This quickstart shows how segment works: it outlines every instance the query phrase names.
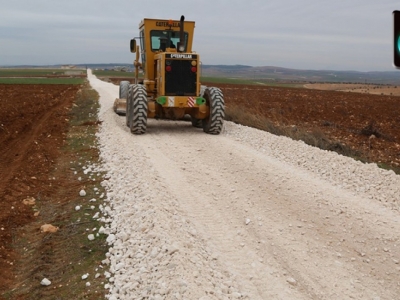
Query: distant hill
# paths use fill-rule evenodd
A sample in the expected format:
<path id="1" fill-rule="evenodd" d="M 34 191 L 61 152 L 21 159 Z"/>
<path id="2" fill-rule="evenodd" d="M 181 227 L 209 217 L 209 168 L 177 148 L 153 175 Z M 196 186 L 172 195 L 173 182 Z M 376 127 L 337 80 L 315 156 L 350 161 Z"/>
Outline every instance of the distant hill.
<path id="1" fill-rule="evenodd" d="M 388 84 L 400 85 L 400 71 L 392 70 L 394 71 L 378 72 L 374 71 L 370 72 L 348 71 L 318 70 L 304 70 L 285 68 L 273 66 L 262 66 L 256 67 L 245 65 L 202 65 L 202 71 L 201 75 L 207 77 L 223 77 L 280 82 L 340 82 L 363 83 Z M 99 63 L 97 64 L 74 64 L 78 68 L 85 68 L 111 70 L 119 70 L 123 69 L 127 71 L 133 71 L 133 67 L 132 63 Z M 41 67 L 56 68 L 63 65 L 52 65 L 50 66 L 6 66 L 9 67 L 27 68 L 32 67 Z"/>
<path id="2" fill-rule="evenodd" d="M 240 65 L 231 65 L 227 66 L 223 65 L 202 65 L 202 76 L 219 77 L 242 78 L 265 80 L 284 82 L 341 82 L 364 83 L 387 84 L 400 84 L 400 71 L 374 72 L 343 71 L 323 70 L 303 70 L 293 69 L 271 66 L 256 67 Z"/>

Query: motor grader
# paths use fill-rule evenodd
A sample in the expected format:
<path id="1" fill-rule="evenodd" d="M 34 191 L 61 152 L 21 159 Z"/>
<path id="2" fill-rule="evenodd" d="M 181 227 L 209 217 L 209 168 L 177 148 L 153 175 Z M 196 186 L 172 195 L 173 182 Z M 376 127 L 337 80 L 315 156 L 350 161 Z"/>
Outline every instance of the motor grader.
<path id="1" fill-rule="evenodd" d="M 200 56 L 192 50 L 193 35 L 195 24 L 192 20 L 187 22 L 183 15 L 179 21 L 154 19 L 144 19 L 139 25 L 140 37 L 130 40 L 130 51 L 137 54 L 134 62 L 135 72 L 134 85 L 127 81 L 120 81 L 120 88 L 119 97 L 114 104 L 114 109 L 116 113 L 126 116 L 126 124 L 133 134 L 142 134 L 146 132 L 148 118 L 180 120 L 190 117 L 191 122 L 194 127 L 203 128 L 204 132 L 211 134 L 219 134 L 223 128 L 224 110 L 224 101 L 222 92 L 219 88 L 202 86 L 200 82 Z M 139 68 L 143 70 L 144 78 L 139 80 Z M 140 40 L 140 45 L 137 44 L 136 39 Z"/>

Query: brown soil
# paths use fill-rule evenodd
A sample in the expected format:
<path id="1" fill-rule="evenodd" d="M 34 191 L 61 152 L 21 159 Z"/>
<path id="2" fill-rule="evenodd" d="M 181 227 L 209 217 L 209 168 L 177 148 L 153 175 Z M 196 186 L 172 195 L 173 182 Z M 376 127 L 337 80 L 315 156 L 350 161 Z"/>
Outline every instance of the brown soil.
<path id="1" fill-rule="evenodd" d="M 0 279 L 0 291 L 4 292 L 15 284 L 17 273 L 16 267 L 18 250 L 13 247 L 17 238 L 25 234 L 20 230 L 26 225 L 41 219 L 40 215 L 35 218 L 33 208 L 22 203 L 25 198 L 33 197 L 43 205 L 46 205 L 46 201 L 58 201 L 50 196 L 56 191 L 61 183 L 48 178 L 60 153 L 59 149 L 63 145 L 68 127 L 69 111 L 80 86 L 76 85 L 0 85 L 0 173 L 0 267 L 2 275 Z M 40 232 L 38 227 L 35 232 Z"/>
<path id="2" fill-rule="evenodd" d="M 335 91 L 351 92 L 360 93 L 366 93 L 370 94 L 381 95 L 400 96 L 400 87 L 391 85 L 364 84 L 346 83 L 316 83 L 312 84 L 305 84 L 304 87 L 310 89 L 324 90 Z"/>

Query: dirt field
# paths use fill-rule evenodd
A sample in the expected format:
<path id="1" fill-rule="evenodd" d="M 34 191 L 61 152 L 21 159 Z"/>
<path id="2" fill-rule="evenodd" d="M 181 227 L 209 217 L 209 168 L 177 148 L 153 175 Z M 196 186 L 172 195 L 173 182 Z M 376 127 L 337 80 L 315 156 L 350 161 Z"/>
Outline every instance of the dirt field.
<path id="1" fill-rule="evenodd" d="M 50 180 L 49 175 L 59 154 L 59 149 L 62 145 L 68 128 L 68 114 L 80 85 L 0 85 L 0 143 L 1 147 L 0 160 L 0 246 L 0 267 L 2 275 L 0 281 L 0 292 L 11 287 L 17 273 L 15 269 L 18 258 L 13 248 L 17 236 L 23 236 L 24 232 L 20 230 L 26 225 L 36 220 L 32 207 L 22 204 L 23 200 L 28 197 L 34 197 L 39 201 L 45 199 L 51 199 L 51 196 L 63 182 Z M 52 199 L 53 202 L 59 199 Z M 38 227 L 35 232 L 39 232 Z"/>
<path id="2" fill-rule="evenodd" d="M 80 86 L 56 85 L 0 85 L 0 142 L 1 146 L 0 161 L 1 176 L 0 181 L 0 268 L 2 272 L 0 283 L 0 290 L 4 290 L 15 284 L 17 257 L 12 245 L 17 236 L 23 236 L 25 232 L 20 229 L 35 221 L 34 212 L 31 207 L 22 204 L 22 200 L 29 196 L 41 199 L 49 199 L 59 185 L 66 184 L 62 179 L 53 180 L 49 177 L 68 129 L 68 114 Z M 400 97 L 302 89 L 290 89 L 255 86 L 208 84 L 221 87 L 225 96 L 227 107 L 232 108 L 239 105 L 249 112 L 267 117 L 279 125 L 290 126 L 315 132 L 320 131 L 329 138 L 362 152 L 371 161 L 384 162 L 396 166 L 400 166 L 400 121 L 399 108 Z"/>
<path id="3" fill-rule="evenodd" d="M 388 85 L 364 84 L 336 83 L 316 83 L 314 84 L 305 84 L 304 87 L 310 89 L 334 91 L 352 92 L 359 93 L 365 93 L 379 95 L 400 96 L 400 87 L 396 86 Z"/>

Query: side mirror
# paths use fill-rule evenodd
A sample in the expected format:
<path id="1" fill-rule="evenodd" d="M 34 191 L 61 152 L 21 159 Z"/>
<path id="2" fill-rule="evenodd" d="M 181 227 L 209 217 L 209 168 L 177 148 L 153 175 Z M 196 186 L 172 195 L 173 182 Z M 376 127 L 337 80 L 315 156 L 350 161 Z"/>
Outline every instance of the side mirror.
<path id="1" fill-rule="evenodd" d="M 137 52 L 136 51 L 136 41 L 135 39 L 131 39 L 130 42 L 130 51 L 133 53 Z"/>

